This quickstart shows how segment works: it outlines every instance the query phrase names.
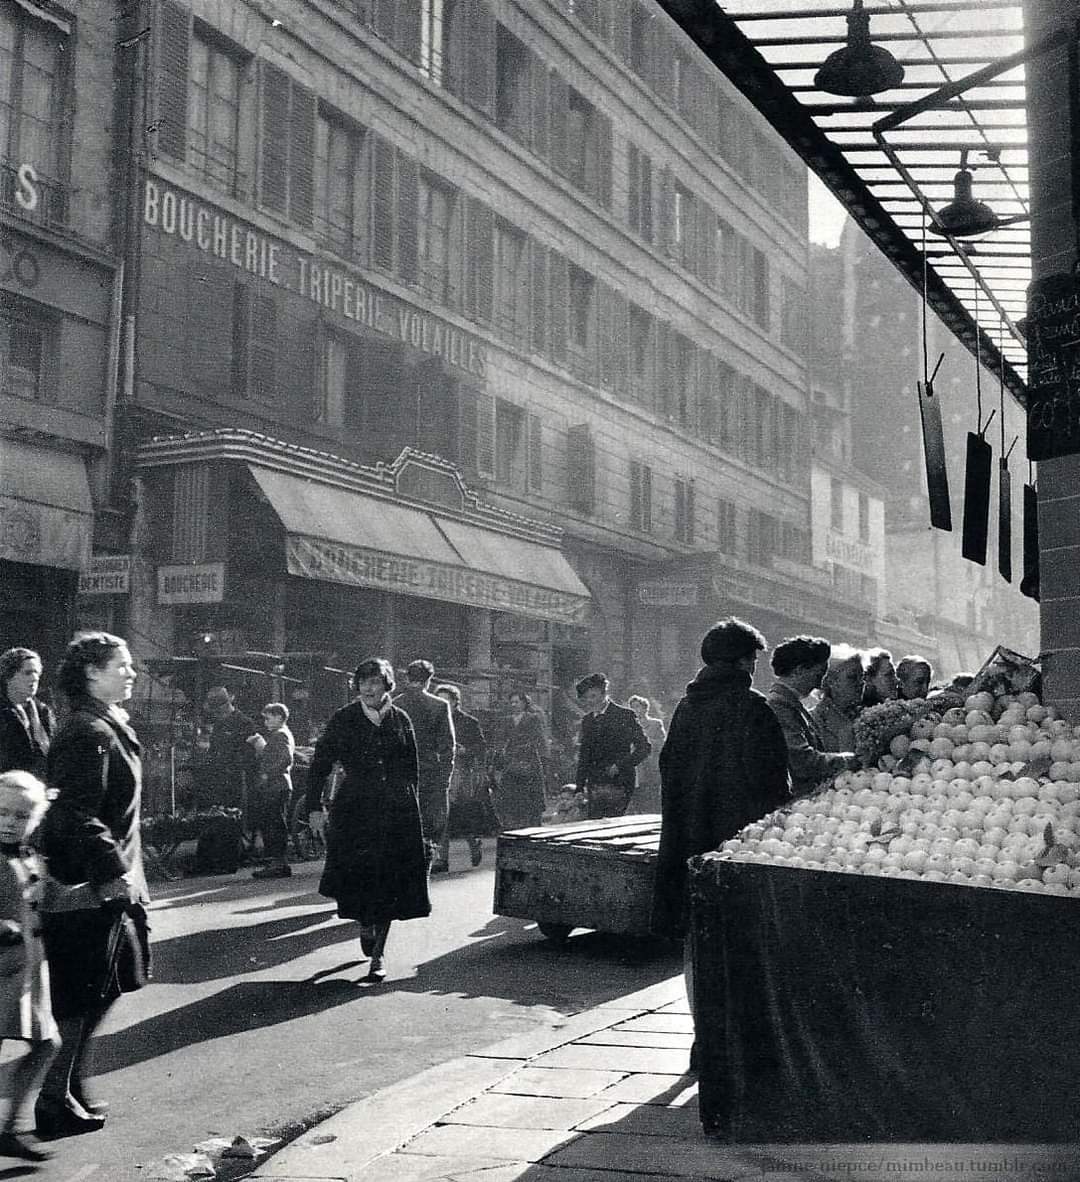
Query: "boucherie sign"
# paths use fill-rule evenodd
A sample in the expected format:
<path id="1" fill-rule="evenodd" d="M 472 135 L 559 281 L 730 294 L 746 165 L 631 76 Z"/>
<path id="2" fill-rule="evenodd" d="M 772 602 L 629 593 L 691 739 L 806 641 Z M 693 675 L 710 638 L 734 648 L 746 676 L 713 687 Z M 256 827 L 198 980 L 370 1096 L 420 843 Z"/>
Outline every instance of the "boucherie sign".
<path id="1" fill-rule="evenodd" d="M 487 346 L 471 334 L 376 287 L 363 276 L 302 251 L 217 208 L 158 179 L 147 178 L 144 191 L 144 224 L 157 232 L 189 245 L 191 249 L 268 283 L 296 293 L 347 320 L 356 322 L 430 355 L 441 357 L 449 364 L 479 378 L 487 375 Z"/>

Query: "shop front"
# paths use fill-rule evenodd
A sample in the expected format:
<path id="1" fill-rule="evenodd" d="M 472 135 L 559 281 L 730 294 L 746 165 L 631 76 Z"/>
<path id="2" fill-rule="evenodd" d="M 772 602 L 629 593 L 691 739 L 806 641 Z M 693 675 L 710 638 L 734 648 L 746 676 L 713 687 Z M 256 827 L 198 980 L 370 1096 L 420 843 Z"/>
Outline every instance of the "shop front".
<path id="1" fill-rule="evenodd" d="M 499 708 L 513 687 L 534 693 L 545 710 L 551 706 L 552 651 L 557 629 L 587 630 L 590 594 L 560 549 L 560 530 L 482 505 L 447 461 L 407 450 L 392 464 L 368 467 L 239 429 L 153 440 L 140 448 L 138 463 L 148 503 L 147 567 L 153 571 L 143 587 L 142 615 L 159 645 L 177 656 L 197 657 L 210 646 L 231 653 L 239 670 L 260 654 L 278 659 L 284 692 L 297 704 L 300 736 L 341 704 L 345 674 L 364 656 L 386 655 L 399 670 L 415 658 L 432 660 L 438 675 L 460 683 L 474 709 Z"/>

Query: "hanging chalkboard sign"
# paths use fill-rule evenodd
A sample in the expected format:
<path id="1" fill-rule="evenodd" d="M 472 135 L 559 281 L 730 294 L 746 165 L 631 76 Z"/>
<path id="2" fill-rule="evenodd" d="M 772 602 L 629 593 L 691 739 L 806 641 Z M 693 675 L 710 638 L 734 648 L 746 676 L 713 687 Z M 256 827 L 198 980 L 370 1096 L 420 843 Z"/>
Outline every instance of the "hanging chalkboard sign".
<path id="1" fill-rule="evenodd" d="M 1028 359 L 1028 412 L 1027 451 L 1029 459 L 1036 461 L 1080 453 L 1080 276 L 1062 273 L 1036 280 L 1029 286 L 1025 327 Z"/>

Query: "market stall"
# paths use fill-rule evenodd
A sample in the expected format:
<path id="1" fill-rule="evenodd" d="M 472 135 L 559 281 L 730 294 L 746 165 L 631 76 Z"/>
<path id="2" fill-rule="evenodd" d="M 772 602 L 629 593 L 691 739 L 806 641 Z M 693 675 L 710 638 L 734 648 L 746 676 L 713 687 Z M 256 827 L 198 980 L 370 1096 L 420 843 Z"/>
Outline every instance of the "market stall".
<path id="1" fill-rule="evenodd" d="M 1015 692 L 1019 668 L 1002 675 L 1000 661 L 978 691 L 956 706 L 946 698 L 868 710 L 856 737 L 876 766 L 841 774 L 820 790 L 749 826 L 719 850 L 691 863 L 692 930 L 701 1117 L 707 1131 L 730 1141 L 923 1141 L 1080 1142 L 1080 1011 L 1075 998 L 1080 952 L 1080 735 L 1029 691 Z"/>

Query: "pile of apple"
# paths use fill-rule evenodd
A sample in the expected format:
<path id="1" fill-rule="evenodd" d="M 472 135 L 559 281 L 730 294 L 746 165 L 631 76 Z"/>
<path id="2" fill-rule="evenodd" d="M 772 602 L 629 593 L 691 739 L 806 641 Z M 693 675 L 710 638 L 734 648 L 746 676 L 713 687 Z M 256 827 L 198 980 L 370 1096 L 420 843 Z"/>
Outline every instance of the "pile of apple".
<path id="1" fill-rule="evenodd" d="M 965 885 L 1080 896 L 1080 726 L 1073 728 L 1030 693 L 998 697 L 979 692 L 939 717 L 932 713 L 912 722 L 909 734 L 896 735 L 877 769 L 841 772 L 829 785 L 749 825 L 720 848 L 728 859 L 834 871 L 911 878 Z"/>

